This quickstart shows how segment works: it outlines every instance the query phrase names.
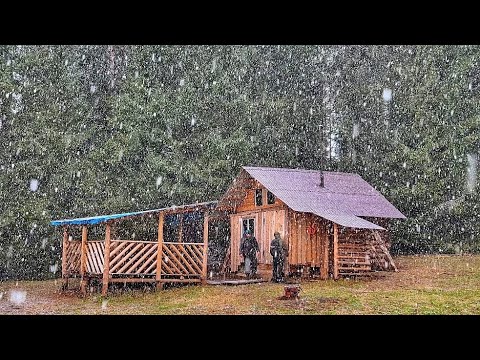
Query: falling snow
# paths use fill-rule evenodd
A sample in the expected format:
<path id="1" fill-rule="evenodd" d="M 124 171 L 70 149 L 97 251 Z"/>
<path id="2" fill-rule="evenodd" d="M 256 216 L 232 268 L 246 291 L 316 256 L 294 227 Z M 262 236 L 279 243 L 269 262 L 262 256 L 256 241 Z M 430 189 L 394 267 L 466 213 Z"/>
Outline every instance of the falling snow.
<path id="1" fill-rule="evenodd" d="M 156 184 L 157 188 L 162 184 L 163 178 L 162 176 L 158 176 L 156 180 Z"/>
<path id="2" fill-rule="evenodd" d="M 49 271 L 54 274 L 57 272 L 58 268 L 58 264 L 56 263 L 54 264 L 49 266 Z"/>
<path id="3" fill-rule="evenodd" d="M 13 307 L 20 307 L 25 303 L 27 295 L 27 292 L 22 290 L 11 290 L 10 293 L 9 300 Z"/>
<path id="4" fill-rule="evenodd" d="M 108 213 L 136 211 L 221 198 L 243 166 L 285 167 L 359 174 L 406 215 L 406 219 L 392 219 L 392 248 L 399 253 L 480 253 L 480 213 L 478 181 L 478 75 L 476 71 L 480 50 L 474 46 L 359 45 L 299 46 L 280 45 L 190 46 L 113 46 L 79 45 L 74 47 L 5 45 L 0 60 L 0 206 L 3 210 L 0 225 L 0 279 L 42 278 L 61 279 L 62 232 L 50 223 L 53 219 L 85 217 Z M 0 300 L 18 307 L 25 303 L 26 292 L 18 290 L 0 293 Z M 208 241 L 220 264 L 230 239 Z M 125 236 L 144 242 L 150 230 L 126 228 Z M 81 241 L 81 227 L 69 235 L 69 241 Z M 101 239 L 105 234 L 89 228 L 93 239 Z M 216 276 L 209 264 L 209 278 Z M 103 301 L 100 308 L 106 311 L 108 302 Z"/>
<path id="5" fill-rule="evenodd" d="M 384 101 L 386 102 L 390 102 L 392 98 L 392 90 L 388 88 L 384 88 L 383 91 L 382 96 Z"/>
<path id="6" fill-rule="evenodd" d="M 353 125 L 352 137 L 353 139 L 357 138 L 360 132 L 360 124 L 357 123 Z"/>
<path id="7" fill-rule="evenodd" d="M 36 179 L 31 179 L 30 182 L 29 187 L 32 192 L 34 192 L 38 190 L 39 185 L 39 181 Z"/>
<path id="8" fill-rule="evenodd" d="M 477 181 L 477 155 L 475 154 L 467 154 L 467 160 L 468 164 L 467 169 L 467 191 L 471 193 L 474 189 L 476 185 Z"/>

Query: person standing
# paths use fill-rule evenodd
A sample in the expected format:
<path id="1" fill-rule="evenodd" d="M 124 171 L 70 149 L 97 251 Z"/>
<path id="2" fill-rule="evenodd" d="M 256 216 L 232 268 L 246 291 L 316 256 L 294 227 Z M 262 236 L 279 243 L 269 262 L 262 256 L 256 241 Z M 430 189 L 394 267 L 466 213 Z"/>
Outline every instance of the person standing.
<path id="1" fill-rule="evenodd" d="M 240 249 L 240 253 L 244 258 L 244 270 L 248 280 L 249 279 L 256 276 L 257 269 L 257 265 L 258 263 L 257 258 L 257 254 L 259 251 L 259 247 L 258 243 L 256 239 L 252 234 L 251 230 L 247 229 L 245 232 L 241 242 Z"/>
<path id="2" fill-rule="evenodd" d="M 276 282 L 284 282 L 284 261 L 288 254 L 288 251 L 283 241 L 280 236 L 280 232 L 275 232 L 272 240 L 270 244 L 270 253 L 273 258 L 273 267 L 272 272 L 273 272 L 271 281 Z"/>

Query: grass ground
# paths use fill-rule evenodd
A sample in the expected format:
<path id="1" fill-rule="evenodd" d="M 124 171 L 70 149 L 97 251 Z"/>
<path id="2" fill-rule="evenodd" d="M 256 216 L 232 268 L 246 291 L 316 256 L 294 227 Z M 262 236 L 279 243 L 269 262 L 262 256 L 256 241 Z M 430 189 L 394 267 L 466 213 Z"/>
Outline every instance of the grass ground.
<path id="1" fill-rule="evenodd" d="M 287 300 L 280 299 L 284 293 L 283 284 L 263 283 L 236 286 L 216 285 L 197 285 L 173 287 L 160 291 L 142 288 L 111 292 L 105 299 L 98 293 L 93 293 L 84 298 L 72 291 L 60 293 L 60 281 L 34 281 L 0 282 L 0 314 L 129 314 L 134 315 L 143 314 L 194 315 L 209 314 L 235 315 L 246 314 L 347 314 L 351 315 L 372 314 L 480 314 L 480 256 L 428 255 L 430 256 L 407 256 L 395 258 L 399 273 L 386 273 L 367 279 L 355 280 L 351 279 L 302 281 L 299 299 Z M 11 300 L 23 292 L 26 300 L 15 303 Z"/>

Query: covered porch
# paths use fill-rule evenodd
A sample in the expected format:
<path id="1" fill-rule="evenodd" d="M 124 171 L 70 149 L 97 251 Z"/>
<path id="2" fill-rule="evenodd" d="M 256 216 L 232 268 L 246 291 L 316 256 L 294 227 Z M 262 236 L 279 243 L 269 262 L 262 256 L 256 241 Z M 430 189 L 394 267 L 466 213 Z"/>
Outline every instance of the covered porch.
<path id="1" fill-rule="evenodd" d="M 114 283 L 148 282 L 156 283 L 157 288 L 163 288 L 164 283 L 207 283 L 207 262 L 209 226 L 209 217 L 216 205 L 216 201 L 205 202 L 136 212 L 96 216 L 92 217 L 51 221 L 52 226 L 63 226 L 62 269 L 62 288 L 67 290 L 69 278 L 80 278 L 80 292 L 86 294 L 90 281 L 96 279 L 102 283 L 102 295 L 107 295 L 109 284 Z M 145 218 L 153 220 L 156 227 L 156 240 L 134 239 L 125 240 L 111 234 L 113 229 L 126 220 L 136 218 Z M 192 215 L 198 226 L 197 231 L 189 231 L 183 222 L 187 215 Z M 105 236 L 101 239 L 89 237 L 89 231 L 95 226 L 97 235 L 99 228 Z M 165 227 L 165 217 L 175 215 L 174 232 L 171 225 Z"/>

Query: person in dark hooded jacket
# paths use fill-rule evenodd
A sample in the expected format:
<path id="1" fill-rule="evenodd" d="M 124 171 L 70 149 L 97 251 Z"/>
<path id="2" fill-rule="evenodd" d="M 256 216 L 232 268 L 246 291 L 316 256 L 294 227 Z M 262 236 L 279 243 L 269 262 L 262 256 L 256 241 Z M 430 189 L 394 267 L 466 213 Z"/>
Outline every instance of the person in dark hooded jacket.
<path id="1" fill-rule="evenodd" d="M 288 255 L 288 250 L 285 245 L 280 236 L 280 232 L 275 232 L 272 240 L 270 244 L 270 253 L 273 258 L 273 272 L 271 281 L 276 282 L 284 282 L 284 263 L 285 259 Z"/>
<path id="2" fill-rule="evenodd" d="M 247 278 L 255 277 L 257 270 L 257 265 L 258 263 L 257 258 L 257 254 L 259 251 L 259 247 L 258 243 L 256 239 L 252 234 L 251 230 L 247 229 L 245 232 L 240 245 L 240 253 L 244 258 L 244 270 Z"/>

